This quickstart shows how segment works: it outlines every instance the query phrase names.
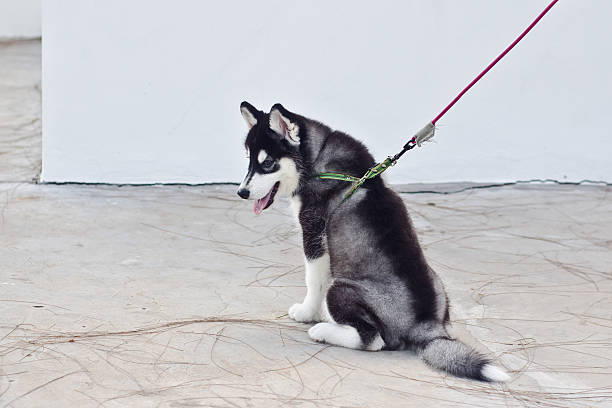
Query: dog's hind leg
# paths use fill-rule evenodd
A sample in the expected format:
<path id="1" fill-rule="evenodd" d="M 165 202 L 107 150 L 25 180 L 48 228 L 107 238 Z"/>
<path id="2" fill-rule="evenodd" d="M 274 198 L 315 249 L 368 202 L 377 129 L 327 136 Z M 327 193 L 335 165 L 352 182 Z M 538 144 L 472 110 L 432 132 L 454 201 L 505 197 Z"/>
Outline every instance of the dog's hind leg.
<path id="1" fill-rule="evenodd" d="M 310 329 L 308 333 L 313 340 L 349 348 L 377 351 L 383 348 L 385 344 L 380 334 L 374 317 L 361 298 L 358 290 L 345 283 L 334 283 L 327 293 L 327 308 L 331 322 L 317 324 Z"/>

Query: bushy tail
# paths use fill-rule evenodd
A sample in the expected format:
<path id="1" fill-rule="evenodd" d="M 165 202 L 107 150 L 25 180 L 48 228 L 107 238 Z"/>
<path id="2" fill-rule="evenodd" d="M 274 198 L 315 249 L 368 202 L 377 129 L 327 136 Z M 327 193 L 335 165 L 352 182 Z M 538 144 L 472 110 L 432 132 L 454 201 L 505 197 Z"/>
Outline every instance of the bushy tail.
<path id="1" fill-rule="evenodd" d="M 426 363 L 434 368 L 447 372 L 455 376 L 490 382 L 502 382 L 507 381 L 510 377 L 503 369 L 494 365 L 486 358 L 465 344 L 457 340 L 448 338 L 435 338 L 427 343 L 421 348 L 420 353 L 422 358 Z"/>

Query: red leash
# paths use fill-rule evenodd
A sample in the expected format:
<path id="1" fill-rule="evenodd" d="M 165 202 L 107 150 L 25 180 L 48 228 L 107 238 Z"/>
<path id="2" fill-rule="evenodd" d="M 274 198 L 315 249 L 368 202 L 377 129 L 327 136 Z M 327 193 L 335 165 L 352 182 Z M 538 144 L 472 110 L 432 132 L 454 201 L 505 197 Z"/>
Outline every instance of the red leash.
<path id="1" fill-rule="evenodd" d="M 474 79 L 441 111 L 438 115 L 406 143 L 401 151 L 394 156 L 387 159 L 393 164 L 407 151 L 417 146 L 419 146 L 424 142 L 430 140 L 434 135 L 436 122 L 445 114 L 446 114 L 457 101 L 475 84 L 513 48 L 523 39 L 526 35 L 559 0 L 553 0 L 521 34 Z"/>
<path id="2" fill-rule="evenodd" d="M 407 151 L 433 138 L 435 130 L 435 124 L 443 115 L 447 113 L 456 102 L 475 84 L 512 49 L 523 39 L 526 35 L 559 0 L 553 0 L 521 34 L 474 79 L 429 123 L 407 142 L 399 153 L 392 157 L 390 156 L 382 162 L 369 169 L 364 176 L 359 179 L 353 176 L 337 173 L 322 173 L 318 175 L 318 178 L 345 181 L 354 183 L 349 192 L 345 195 L 344 200 L 348 199 L 366 180 L 377 176 L 395 164 L 398 159 Z"/>
<path id="3" fill-rule="evenodd" d="M 476 83 L 494 66 L 511 50 L 522 40 L 525 36 L 542 18 L 557 2 L 559 0 L 553 0 L 538 16 L 505 50 L 494 60 L 475 78 L 440 112 L 430 123 L 435 124 L 472 86 Z"/>

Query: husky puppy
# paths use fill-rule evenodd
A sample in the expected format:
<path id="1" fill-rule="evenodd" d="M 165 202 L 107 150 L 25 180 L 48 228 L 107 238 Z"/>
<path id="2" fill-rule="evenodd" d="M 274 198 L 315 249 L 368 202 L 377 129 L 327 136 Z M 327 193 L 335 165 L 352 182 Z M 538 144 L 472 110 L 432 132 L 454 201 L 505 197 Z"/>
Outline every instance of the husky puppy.
<path id="1" fill-rule="evenodd" d="M 446 329 L 449 324 L 448 299 L 440 279 L 427 263 L 403 202 L 379 177 L 369 180 L 347 200 L 342 200 L 352 183 L 319 179 L 318 173 L 333 172 L 361 176 L 376 162 L 363 144 L 346 134 L 332 129 L 321 123 L 291 112 L 278 103 L 266 114 L 244 101 L 239 108 L 249 129 L 245 144 L 249 155 L 248 171 L 237 192 L 241 198 L 254 200 L 254 213 L 259 214 L 271 205 L 278 193 L 288 196 L 302 232 L 307 293 L 302 303 L 295 304 L 288 309 L 289 316 L 299 322 L 318 322 L 307 331 L 313 340 L 339 346 L 373 351 L 407 349 L 416 352 L 430 366 L 457 376 L 484 381 L 504 381 L 509 378 L 506 372 L 460 341 L 450 337 Z"/>

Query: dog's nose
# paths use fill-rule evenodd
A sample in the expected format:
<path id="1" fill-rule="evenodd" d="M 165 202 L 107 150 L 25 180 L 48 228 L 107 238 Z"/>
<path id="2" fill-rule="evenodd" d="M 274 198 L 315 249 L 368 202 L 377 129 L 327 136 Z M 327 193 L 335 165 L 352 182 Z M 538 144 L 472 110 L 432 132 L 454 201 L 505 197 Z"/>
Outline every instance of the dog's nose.
<path id="1" fill-rule="evenodd" d="M 250 193 L 251 192 L 247 189 L 242 188 L 238 190 L 237 193 L 240 197 L 244 199 L 248 199 Z"/>

